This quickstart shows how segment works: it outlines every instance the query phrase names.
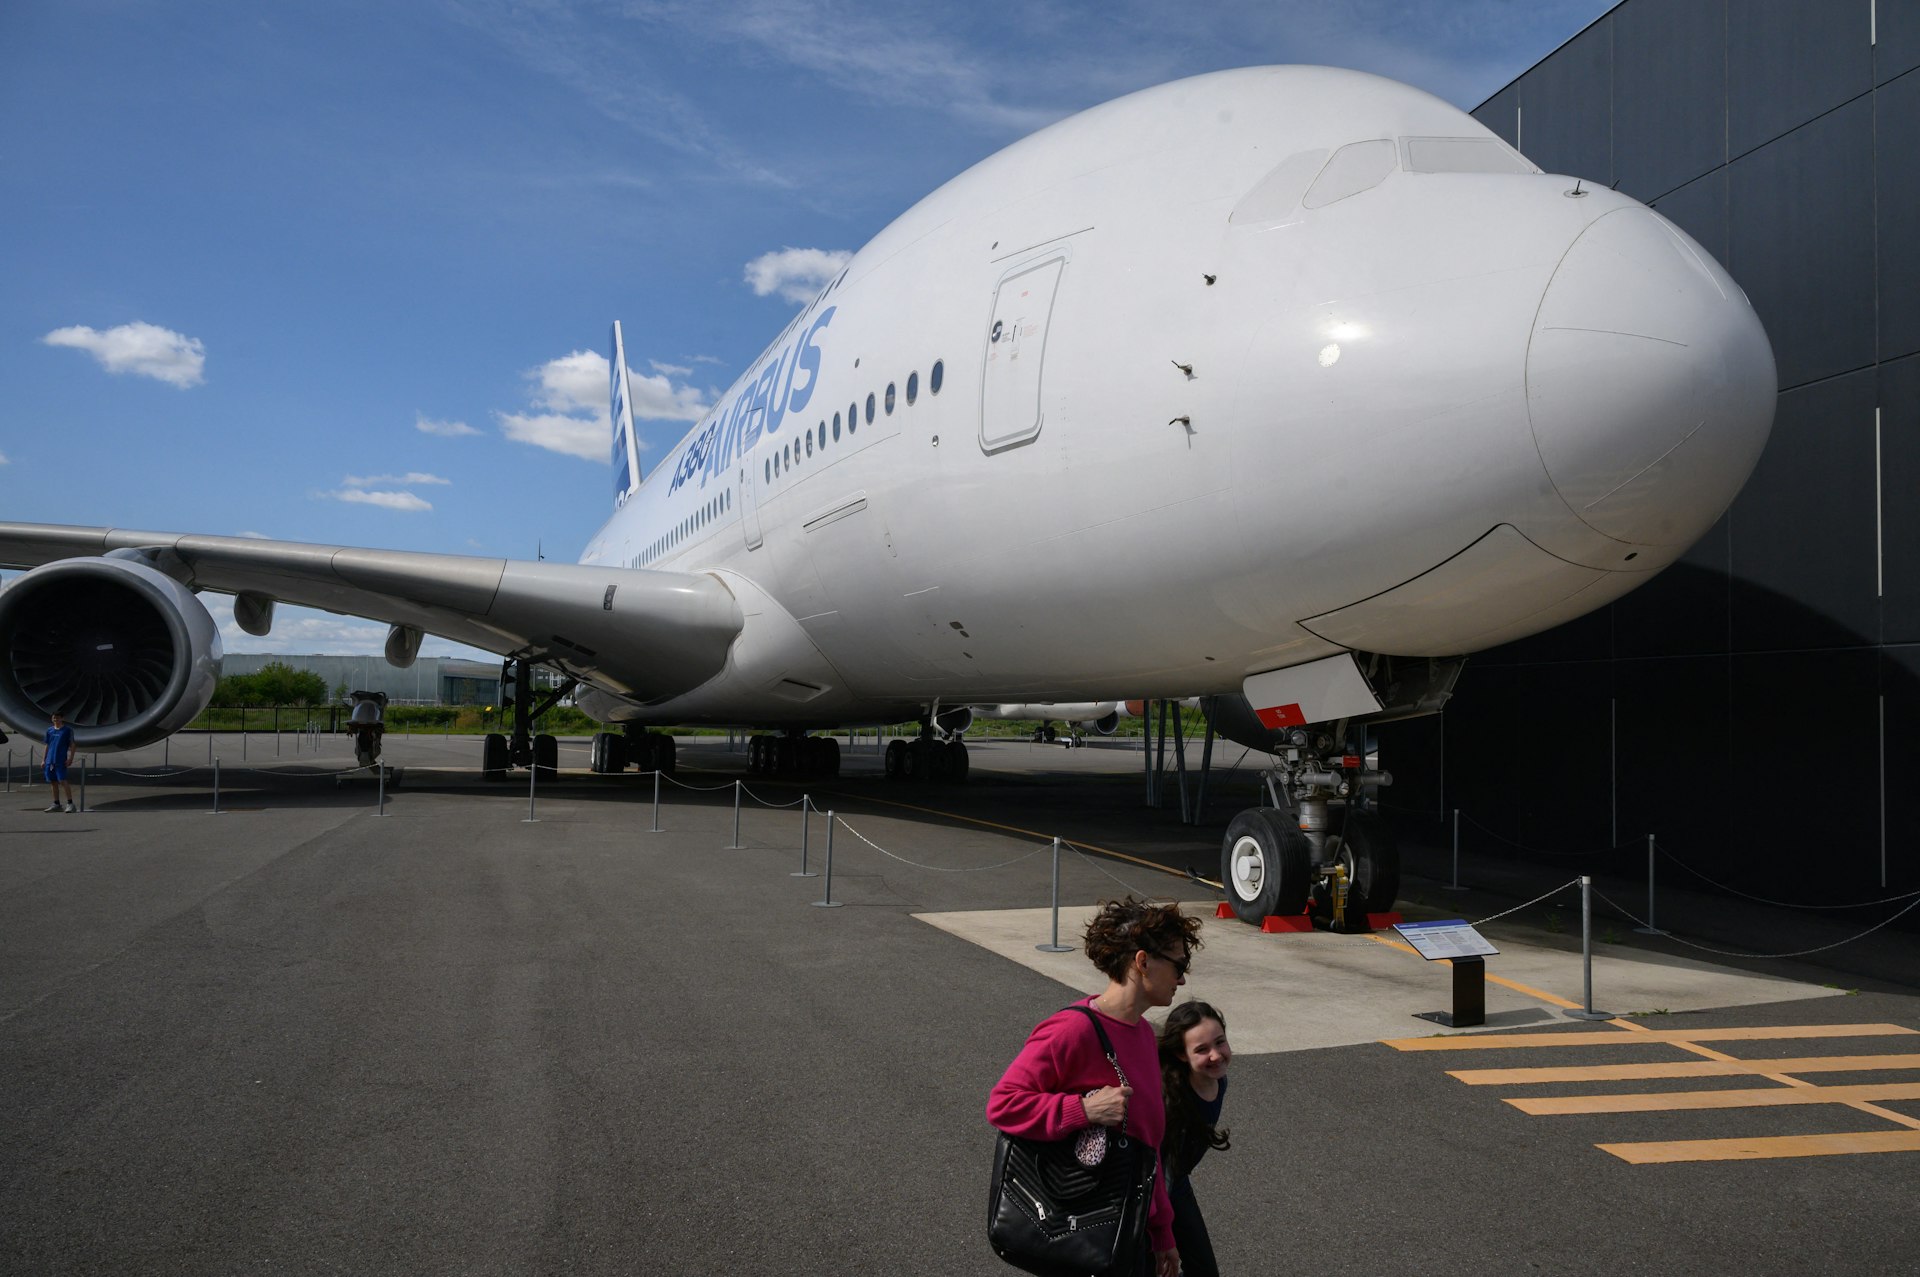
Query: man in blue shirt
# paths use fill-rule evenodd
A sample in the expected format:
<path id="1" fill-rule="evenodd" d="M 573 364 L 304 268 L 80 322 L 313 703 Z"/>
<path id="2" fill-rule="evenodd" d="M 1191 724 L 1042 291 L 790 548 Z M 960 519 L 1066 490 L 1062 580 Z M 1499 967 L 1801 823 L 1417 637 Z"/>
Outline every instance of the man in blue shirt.
<path id="1" fill-rule="evenodd" d="M 74 731 L 66 722 L 63 713 L 55 711 L 50 715 L 52 724 L 45 734 L 46 750 L 44 765 L 44 775 L 51 789 L 54 801 L 44 810 L 48 812 L 76 812 L 72 786 L 67 776 L 74 752 Z M 64 810 L 60 798 L 60 791 L 64 788 L 66 792 Z"/>

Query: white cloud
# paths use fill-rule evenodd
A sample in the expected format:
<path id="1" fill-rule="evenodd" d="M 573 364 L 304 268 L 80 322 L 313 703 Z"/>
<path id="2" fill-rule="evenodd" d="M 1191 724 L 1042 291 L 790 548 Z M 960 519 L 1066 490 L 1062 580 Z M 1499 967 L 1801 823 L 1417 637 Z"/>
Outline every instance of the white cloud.
<path id="1" fill-rule="evenodd" d="M 85 350 L 107 371 L 116 375 L 128 373 L 150 377 L 184 389 L 202 383 L 205 354 L 202 341 L 148 323 L 136 322 L 101 331 L 85 326 L 73 326 L 54 330 L 41 339 L 47 345 Z"/>
<path id="2" fill-rule="evenodd" d="M 593 351 L 575 351 L 527 373 L 528 379 L 536 384 L 531 394 L 535 411 L 527 413 L 496 413 L 504 435 L 511 440 L 610 465 L 612 430 L 608 393 L 610 363 L 605 356 Z M 643 376 L 628 368 L 632 412 L 636 419 L 697 421 L 709 407 L 701 391 L 691 386 L 675 386 L 667 375 Z"/>
<path id="3" fill-rule="evenodd" d="M 657 360 L 648 360 L 649 364 L 655 372 L 665 376 L 690 376 L 693 370 L 691 366 L 684 366 L 665 363 Z"/>
<path id="4" fill-rule="evenodd" d="M 10 464 L 9 460 L 4 453 L 0 453 L 0 465 L 5 465 Z"/>
<path id="5" fill-rule="evenodd" d="M 451 480 L 429 473 L 411 472 L 403 475 L 397 475 L 345 476 L 342 481 L 345 486 L 355 488 L 366 488 L 384 484 L 406 485 L 451 485 Z"/>
<path id="6" fill-rule="evenodd" d="M 433 508 L 430 503 L 410 492 L 400 491 L 368 490 L 347 488 L 322 495 L 341 502 L 371 505 L 396 511 L 413 512 L 427 511 Z"/>
<path id="7" fill-rule="evenodd" d="M 748 263 L 744 270 L 744 278 L 758 296 L 765 296 L 776 291 L 785 299 L 804 306 L 843 270 L 851 259 L 851 252 L 788 248 L 766 253 Z"/>
<path id="8" fill-rule="evenodd" d="M 500 413 L 499 417 L 503 434 L 511 440 L 592 461 L 610 464 L 611 424 L 563 414 L 514 414 Z"/>
<path id="9" fill-rule="evenodd" d="M 271 540 L 275 539 L 261 532 L 250 530 L 246 530 L 237 534 L 242 538 L 260 540 Z"/>
<path id="10" fill-rule="evenodd" d="M 461 421 L 431 419 L 422 414 L 417 414 L 416 429 L 427 434 L 442 437 L 456 437 L 478 435 L 483 432 Z"/>

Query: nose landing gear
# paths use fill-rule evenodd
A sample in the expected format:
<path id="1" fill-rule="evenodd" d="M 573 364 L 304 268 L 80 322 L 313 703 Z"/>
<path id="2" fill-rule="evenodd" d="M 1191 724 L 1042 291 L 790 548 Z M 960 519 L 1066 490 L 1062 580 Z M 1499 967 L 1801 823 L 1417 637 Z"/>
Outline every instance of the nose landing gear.
<path id="1" fill-rule="evenodd" d="M 1366 805 L 1373 789 L 1391 783 L 1391 775 L 1371 766 L 1362 750 L 1334 754 L 1331 737 L 1295 728 L 1279 765 L 1265 777 L 1273 806 L 1244 810 L 1231 821 L 1222 845 L 1222 881 L 1235 916 L 1256 926 L 1266 917 L 1311 914 L 1316 924 L 1338 931 L 1368 931 L 1367 914 L 1389 911 L 1397 895 L 1400 874 L 1397 844 L 1383 819 Z"/>

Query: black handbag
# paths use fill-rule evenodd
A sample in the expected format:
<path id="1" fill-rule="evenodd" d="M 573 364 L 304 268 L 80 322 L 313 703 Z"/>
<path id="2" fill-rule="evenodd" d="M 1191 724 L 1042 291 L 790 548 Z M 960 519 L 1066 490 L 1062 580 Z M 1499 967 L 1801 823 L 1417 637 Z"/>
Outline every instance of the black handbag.
<path id="1" fill-rule="evenodd" d="M 1158 1166 L 1157 1150 L 1137 1137 L 1127 1135 L 1124 1121 L 1116 1138 L 1108 1141 L 1104 1157 L 1093 1167 L 1083 1165 L 1076 1153 L 1076 1138 L 1045 1142 L 999 1133 L 994 1156 L 988 1208 L 988 1237 L 993 1250 L 1005 1262 L 1040 1277 L 1130 1277 L 1140 1270 L 1147 1215 Z M 1122 1086 L 1130 1085 L 1104 1028 L 1089 1007 L 1072 1008 L 1086 1013 Z"/>

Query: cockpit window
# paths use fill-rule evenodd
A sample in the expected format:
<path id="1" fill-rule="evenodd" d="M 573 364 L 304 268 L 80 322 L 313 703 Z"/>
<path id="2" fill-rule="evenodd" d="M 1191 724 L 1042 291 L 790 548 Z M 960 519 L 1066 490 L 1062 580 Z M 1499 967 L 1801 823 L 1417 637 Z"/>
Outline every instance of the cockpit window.
<path id="1" fill-rule="evenodd" d="M 1304 196 L 1303 205 L 1308 208 L 1319 208 L 1378 186 L 1398 165 L 1398 148 L 1393 140 L 1377 139 L 1349 144 L 1340 148 L 1327 163 Z"/>
<path id="2" fill-rule="evenodd" d="M 1474 173 L 1528 174 L 1537 171 L 1520 156 L 1495 139 L 1420 137 L 1404 138 L 1406 168 L 1409 172 L 1432 173 L 1448 172 Z"/>

